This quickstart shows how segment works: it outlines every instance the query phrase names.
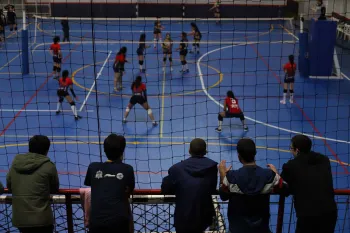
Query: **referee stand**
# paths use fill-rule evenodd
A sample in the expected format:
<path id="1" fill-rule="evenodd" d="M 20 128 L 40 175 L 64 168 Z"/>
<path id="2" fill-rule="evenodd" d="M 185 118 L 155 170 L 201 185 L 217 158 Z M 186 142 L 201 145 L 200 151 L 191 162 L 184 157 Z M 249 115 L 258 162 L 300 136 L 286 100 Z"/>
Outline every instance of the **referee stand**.
<path id="1" fill-rule="evenodd" d="M 300 75 L 307 78 L 328 79 L 341 79 L 343 78 L 340 71 L 340 67 L 337 54 L 335 47 L 336 41 L 336 34 L 337 26 L 336 21 L 311 19 L 310 23 L 309 32 L 305 32 L 304 27 L 304 20 L 302 16 L 301 17 L 299 39 L 299 67 Z"/>

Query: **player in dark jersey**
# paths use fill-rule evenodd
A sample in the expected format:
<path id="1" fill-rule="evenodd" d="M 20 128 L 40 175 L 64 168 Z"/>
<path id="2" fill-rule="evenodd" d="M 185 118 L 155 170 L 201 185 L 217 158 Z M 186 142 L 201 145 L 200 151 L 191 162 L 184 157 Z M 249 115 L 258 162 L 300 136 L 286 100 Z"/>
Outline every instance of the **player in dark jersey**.
<path id="1" fill-rule="evenodd" d="M 122 78 L 125 72 L 125 63 L 127 62 L 126 57 L 127 48 L 126 47 L 122 47 L 119 51 L 116 56 L 115 61 L 113 65 L 114 75 L 114 91 L 119 91 L 123 89 L 122 82 Z"/>
<path id="2" fill-rule="evenodd" d="M 137 49 L 136 53 L 137 52 L 139 64 L 140 69 L 140 73 L 142 73 L 146 71 L 143 67 L 144 61 L 145 49 L 151 47 L 147 45 L 146 44 L 146 36 L 143 32 L 140 36 L 138 49 Z"/>
<path id="3" fill-rule="evenodd" d="M 186 58 L 188 51 L 188 44 L 187 33 L 183 32 L 182 31 L 181 37 L 181 41 L 178 49 L 177 50 L 179 51 L 181 64 L 182 64 L 182 69 L 179 71 L 183 73 L 188 73 L 189 71 L 187 63 Z"/>
<path id="4" fill-rule="evenodd" d="M 217 20 L 216 19 L 216 24 L 219 24 L 220 23 L 220 19 L 221 15 L 220 12 L 221 0 L 216 0 L 213 7 L 209 9 L 211 10 L 210 11 L 214 10 L 214 16 Z"/>
<path id="5" fill-rule="evenodd" d="M 194 39 L 193 45 L 192 47 L 192 51 L 189 52 L 191 53 L 195 53 L 199 54 L 200 41 L 202 37 L 202 35 L 198 28 L 196 24 L 192 22 L 191 24 L 192 32 L 188 34 L 193 35 Z"/>
<path id="6" fill-rule="evenodd" d="M 282 104 L 286 104 L 286 99 L 288 90 L 289 88 L 290 98 L 289 100 L 291 104 L 292 103 L 294 102 L 293 96 L 294 98 L 294 85 L 295 79 L 296 65 L 294 62 L 294 55 L 290 55 L 289 58 L 289 62 L 285 64 L 283 68 L 285 73 L 285 75 L 283 87 L 283 99 L 279 102 Z"/>
<path id="7" fill-rule="evenodd" d="M 221 132 L 222 130 L 222 126 L 223 118 L 240 118 L 241 121 L 243 125 L 244 130 L 246 131 L 249 129 L 248 128 L 245 124 L 245 118 L 243 113 L 239 106 L 238 101 L 235 97 L 233 92 L 232 91 L 228 91 L 227 93 L 227 97 L 225 98 L 224 107 L 224 111 L 219 113 L 218 118 L 219 124 L 218 128 L 214 129 L 218 132 Z"/>
<path id="8" fill-rule="evenodd" d="M 162 43 L 162 39 L 161 30 L 164 30 L 164 28 L 161 24 L 160 19 L 158 16 L 157 19 L 154 23 L 154 33 L 153 31 L 154 37 L 154 48 L 156 48 L 158 42 L 161 43 Z"/>
<path id="9" fill-rule="evenodd" d="M 3 11 L 4 10 L 0 9 L 0 46 L 1 48 L 2 44 L 5 40 L 5 33 L 6 19 L 5 14 L 4 16 Z"/>
<path id="10" fill-rule="evenodd" d="M 56 114 L 58 114 L 61 112 L 62 108 L 62 102 L 63 102 L 65 98 L 67 101 L 71 106 L 72 111 L 76 120 L 80 119 L 82 117 L 77 114 L 77 109 L 74 101 L 70 95 L 69 94 L 68 89 L 70 90 L 73 96 L 77 101 L 78 99 L 73 89 L 73 83 L 71 79 L 71 78 L 68 77 L 69 73 L 66 69 L 62 73 L 62 77 L 58 79 L 59 85 L 59 89 L 58 87 L 57 93 L 59 100 L 57 104 L 57 107 Z"/>
<path id="11" fill-rule="evenodd" d="M 132 93 L 133 93 L 125 112 L 124 116 L 123 123 L 125 123 L 130 111 L 133 107 L 134 105 L 139 104 L 146 110 L 151 120 L 153 125 L 156 126 L 157 124 L 153 115 L 152 110 L 149 105 L 147 101 L 147 93 L 146 86 L 143 82 L 142 84 L 142 80 L 141 76 L 137 76 L 135 81 L 132 83 L 131 87 Z"/>
<path id="12" fill-rule="evenodd" d="M 61 23 L 63 32 L 63 42 L 66 42 L 64 41 L 70 42 L 70 38 L 68 37 L 70 37 L 69 33 L 70 35 L 69 30 L 70 30 L 69 26 L 69 22 L 67 18 L 62 20 L 61 19 Z M 63 16 L 66 17 L 68 16 Z"/>
<path id="13" fill-rule="evenodd" d="M 59 43 L 60 42 L 60 38 L 57 36 L 56 35 L 53 39 L 53 44 L 51 44 L 50 49 L 49 48 L 50 53 L 53 57 L 53 65 L 54 79 L 58 79 L 61 71 L 62 55 L 61 51 L 61 47 Z"/>
<path id="14" fill-rule="evenodd" d="M 173 40 L 172 40 L 169 32 L 168 34 L 167 32 L 166 37 L 162 44 L 163 54 L 163 71 L 165 71 L 166 67 L 166 63 L 167 57 L 169 60 L 171 71 L 173 71 L 172 64 L 172 54 Z"/>
<path id="15" fill-rule="evenodd" d="M 13 5 L 10 5 L 8 9 L 7 16 L 7 24 L 9 25 L 10 29 L 10 31 L 14 31 L 13 30 L 17 31 L 17 17 L 15 11 L 15 9 Z"/>

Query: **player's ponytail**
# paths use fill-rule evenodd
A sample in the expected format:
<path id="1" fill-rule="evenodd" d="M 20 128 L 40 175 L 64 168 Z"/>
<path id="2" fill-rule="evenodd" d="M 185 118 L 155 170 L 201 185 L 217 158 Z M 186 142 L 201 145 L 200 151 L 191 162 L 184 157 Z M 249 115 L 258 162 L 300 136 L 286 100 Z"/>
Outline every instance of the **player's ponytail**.
<path id="1" fill-rule="evenodd" d="M 68 70 L 64 70 L 62 73 L 63 82 L 64 81 L 66 81 L 64 80 L 68 77 L 69 73 Z"/>
<path id="2" fill-rule="evenodd" d="M 294 55 L 289 55 L 289 61 L 291 65 L 294 65 Z"/>
<path id="3" fill-rule="evenodd" d="M 235 97 L 233 91 L 228 91 L 227 93 L 227 97 L 235 99 Z"/>
<path id="4" fill-rule="evenodd" d="M 132 84 L 131 88 L 133 91 L 134 87 L 138 88 L 141 84 L 142 80 L 142 77 L 141 76 L 137 76 L 136 79 Z"/>
<path id="5" fill-rule="evenodd" d="M 56 45 L 60 40 L 60 37 L 59 36 L 55 36 L 53 39 L 53 41 Z"/>

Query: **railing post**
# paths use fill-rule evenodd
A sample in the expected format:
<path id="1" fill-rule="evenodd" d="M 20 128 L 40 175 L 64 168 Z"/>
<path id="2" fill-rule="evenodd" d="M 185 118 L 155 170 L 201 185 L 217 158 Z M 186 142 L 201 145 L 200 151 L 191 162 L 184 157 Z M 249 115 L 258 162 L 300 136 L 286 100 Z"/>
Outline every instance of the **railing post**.
<path id="1" fill-rule="evenodd" d="M 71 194 L 65 194 L 65 201 L 66 207 L 67 221 L 68 233 L 74 233 L 73 222 L 73 218 L 72 201 Z"/>
<path id="2" fill-rule="evenodd" d="M 284 210 L 285 206 L 285 197 L 284 195 L 280 195 L 279 199 L 278 208 L 278 215 L 277 220 L 276 233 L 282 233 L 283 227 Z"/>

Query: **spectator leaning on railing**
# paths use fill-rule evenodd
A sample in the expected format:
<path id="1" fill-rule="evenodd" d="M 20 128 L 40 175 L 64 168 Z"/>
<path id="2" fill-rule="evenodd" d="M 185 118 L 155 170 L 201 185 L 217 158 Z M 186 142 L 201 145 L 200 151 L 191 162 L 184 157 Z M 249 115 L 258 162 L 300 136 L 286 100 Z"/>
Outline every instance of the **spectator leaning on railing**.
<path id="1" fill-rule="evenodd" d="M 337 208 L 334 196 L 332 172 L 329 158 L 321 154 L 311 151 L 312 145 L 312 141 L 306 135 L 297 135 L 292 138 L 291 143 L 290 150 L 294 157 L 295 158 L 283 165 L 281 176 L 286 183 L 287 181 L 289 188 L 289 192 L 294 196 L 295 204 L 294 202 L 297 218 L 296 233 L 334 233 L 337 217 Z M 272 165 L 270 164 L 271 169 L 277 173 L 277 169 Z"/>
<path id="2" fill-rule="evenodd" d="M 114 134 L 110 134 L 104 141 L 104 150 L 108 160 L 105 162 L 94 162 L 89 165 L 85 180 L 85 186 L 91 186 L 91 209 L 89 229 L 90 229 L 89 233 L 126 233 L 133 232 L 132 215 L 128 198 L 133 191 L 135 186 L 135 180 L 133 167 L 127 164 L 123 163 L 123 157 L 126 144 L 125 137 Z"/>
<path id="3" fill-rule="evenodd" d="M 243 167 L 237 170 L 230 171 L 231 167 L 226 169 L 226 161 L 224 160 L 219 164 L 220 182 L 220 187 L 219 191 L 221 199 L 224 201 L 229 200 L 228 209 L 229 228 L 231 233 L 270 233 L 269 225 L 270 213 L 270 194 L 275 187 L 282 187 L 283 183 L 279 175 L 269 169 L 258 167 L 255 162 L 256 147 L 254 142 L 250 139 L 242 139 L 238 142 L 237 147 L 238 159 L 243 165 Z"/>
<path id="4" fill-rule="evenodd" d="M 50 146 L 50 140 L 45 136 L 38 135 L 31 138 L 29 142 L 29 153 L 25 154 L 20 154 L 15 157 L 13 161 L 9 172 L 7 175 L 7 186 L 13 197 L 12 204 L 12 208 L 13 214 L 12 219 L 13 225 L 19 229 L 21 233 L 53 233 L 54 221 L 52 210 L 50 204 L 50 194 L 58 192 L 59 184 L 58 174 L 55 166 L 47 156 Z"/>
<path id="5" fill-rule="evenodd" d="M 176 195 L 174 222 L 175 228 L 177 233 L 201 233 L 212 224 L 212 221 L 215 214 L 213 203 L 212 196 L 216 192 L 217 182 L 217 162 L 205 157 L 207 153 L 206 144 L 204 140 L 198 138 L 191 141 L 189 152 L 191 157 L 172 166 L 168 172 L 169 175 L 163 179 L 162 186 L 162 193 L 165 194 Z"/>

